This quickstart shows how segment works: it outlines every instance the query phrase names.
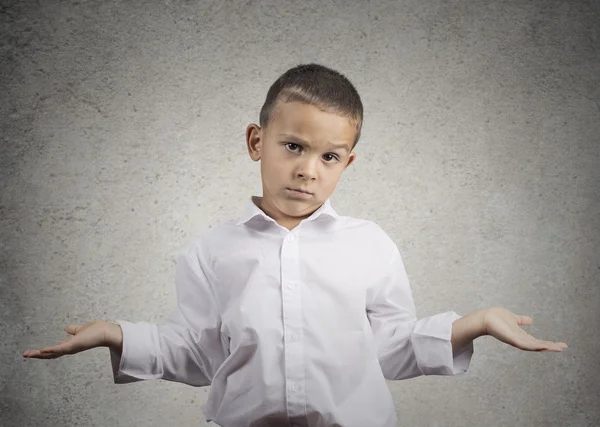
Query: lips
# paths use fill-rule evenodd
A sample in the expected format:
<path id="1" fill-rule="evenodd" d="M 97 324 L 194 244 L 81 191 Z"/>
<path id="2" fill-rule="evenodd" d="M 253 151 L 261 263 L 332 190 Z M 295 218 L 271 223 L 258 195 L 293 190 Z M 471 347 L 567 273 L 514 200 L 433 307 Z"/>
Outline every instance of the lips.
<path id="1" fill-rule="evenodd" d="M 288 188 L 291 190 L 297 191 L 307 194 L 313 194 L 309 192 L 304 190 L 293 188 Z"/>

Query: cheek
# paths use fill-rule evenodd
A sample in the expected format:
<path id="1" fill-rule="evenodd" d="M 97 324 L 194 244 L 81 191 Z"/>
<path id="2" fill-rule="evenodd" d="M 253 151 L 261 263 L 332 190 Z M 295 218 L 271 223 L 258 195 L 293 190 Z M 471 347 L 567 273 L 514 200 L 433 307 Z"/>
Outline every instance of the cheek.
<path id="1" fill-rule="evenodd" d="M 283 158 L 276 158 L 278 159 L 273 159 L 273 161 L 270 168 L 273 174 L 279 175 L 280 176 L 285 175 L 290 172 L 293 167 L 291 163 Z"/>
<path id="2" fill-rule="evenodd" d="M 327 185 L 332 188 L 336 188 L 335 187 L 339 181 L 340 177 L 340 175 L 338 171 L 336 171 L 328 180 Z"/>
<path id="3" fill-rule="evenodd" d="M 261 168 L 263 176 L 268 176 L 271 180 L 275 180 L 286 176 L 289 170 L 289 165 L 284 161 L 280 159 L 268 159 L 269 161 L 263 163 Z"/>

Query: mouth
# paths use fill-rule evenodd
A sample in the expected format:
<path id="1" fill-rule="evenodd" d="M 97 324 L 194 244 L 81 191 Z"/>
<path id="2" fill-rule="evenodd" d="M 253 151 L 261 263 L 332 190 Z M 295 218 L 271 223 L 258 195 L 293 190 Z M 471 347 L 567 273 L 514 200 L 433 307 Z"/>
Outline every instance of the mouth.
<path id="1" fill-rule="evenodd" d="M 301 192 L 307 194 L 313 194 L 307 191 L 301 190 L 302 189 L 288 188 L 291 190 Z"/>
<path id="2" fill-rule="evenodd" d="M 288 188 L 286 189 L 295 195 L 302 196 L 306 197 L 312 195 L 312 193 L 300 189 Z"/>

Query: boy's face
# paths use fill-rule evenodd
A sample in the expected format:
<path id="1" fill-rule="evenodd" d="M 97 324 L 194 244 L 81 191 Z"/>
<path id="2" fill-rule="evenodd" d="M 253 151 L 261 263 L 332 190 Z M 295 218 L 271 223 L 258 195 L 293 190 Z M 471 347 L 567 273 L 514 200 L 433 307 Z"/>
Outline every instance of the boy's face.
<path id="1" fill-rule="evenodd" d="M 349 119 L 336 114 L 324 112 L 313 106 L 297 102 L 285 103 L 278 102 L 275 108 L 278 112 L 266 129 L 251 123 L 246 132 L 246 140 L 250 157 L 255 161 L 261 160 L 261 171 L 263 194 L 261 209 L 281 225 L 290 230 L 320 207 L 333 192 L 344 169 L 352 163 L 356 157 L 356 153 L 350 151 L 356 135 L 356 128 Z M 300 195 L 290 189 L 300 189 L 311 193 Z M 341 145 L 336 148 L 331 145 Z"/>

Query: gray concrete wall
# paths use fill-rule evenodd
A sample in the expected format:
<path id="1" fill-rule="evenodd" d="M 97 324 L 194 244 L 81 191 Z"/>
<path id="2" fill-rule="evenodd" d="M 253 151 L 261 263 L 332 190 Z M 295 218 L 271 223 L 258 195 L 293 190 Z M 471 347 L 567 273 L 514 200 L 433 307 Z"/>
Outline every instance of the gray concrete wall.
<path id="1" fill-rule="evenodd" d="M 5 426 L 206 426 L 200 410 L 208 389 L 160 381 L 114 386 L 106 347 L 54 360 L 22 359 L 23 350 L 59 343 L 67 324 L 120 318 L 161 323 L 175 304 L 174 256 L 204 229 L 239 214 L 250 194 L 261 195 L 259 165 L 249 158 L 243 141 L 246 125 L 257 120 L 268 87 L 284 70 L 303 62 L 318 62 L 344 72 L 357 86 L 365 107 L 365 121 L 356 161 L 344 174 L 331 200 L 339 214 L 372 219 L 386 230 L 402 250 L 420 318 L 451 309 L 463 314 L 485 307 L 502 306 L 535 319 L 526 330 L 539 338 L 568 342 L 564 353 L 535 353 L 518 350 L 489 337 L 477 339 L 470 371 L 461 377 L 424 377 L 389 383 L 403 426 L 599 426 L 600 234 L 600 3 L 589 1 L 543 1 L 273 2 L 168 1 L 158 2 L 75 1 L 1 2 L 0 297 L 0 425 Z"/>

